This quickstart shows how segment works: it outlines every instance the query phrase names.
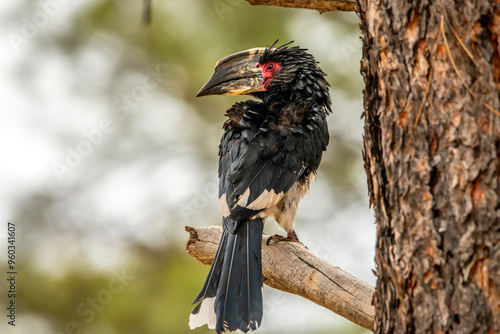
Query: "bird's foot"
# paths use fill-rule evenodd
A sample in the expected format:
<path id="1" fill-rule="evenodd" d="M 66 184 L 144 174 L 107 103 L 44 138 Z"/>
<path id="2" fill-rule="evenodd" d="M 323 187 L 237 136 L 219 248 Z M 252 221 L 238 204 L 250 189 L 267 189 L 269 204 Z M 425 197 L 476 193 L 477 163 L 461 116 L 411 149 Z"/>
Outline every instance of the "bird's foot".
<path id="1" fill-rule="evenodd" d="M 290 230 L 292 231 L 287 232 L 287 237 L 282 236 L 277 234 L 274 235 L 269 237 L 266 242 L 266 245 L 269 245 L 272 240 L 274 242 L 283 241 L 300 242 L 295 231 L 294 230 Z"/>

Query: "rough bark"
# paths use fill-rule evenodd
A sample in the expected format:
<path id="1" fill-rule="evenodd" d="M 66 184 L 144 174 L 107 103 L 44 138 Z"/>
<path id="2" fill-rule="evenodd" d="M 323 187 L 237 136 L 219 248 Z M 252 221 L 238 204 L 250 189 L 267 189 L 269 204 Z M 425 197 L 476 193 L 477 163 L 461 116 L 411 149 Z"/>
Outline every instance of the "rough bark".
<path id="1" fill-rule="evenodd" d="M 250 4 L 255 5 L 263 5 L 276 6 L 311 9 L 316 10 L 322 13 L 329 11 L 357 11 L 359 7 L 356 0 L 247 0 Z"/>
<path id="2" fill-rule="evenodd" d="M 314 302 L 367 329 L 373 329 L 374 309 L 371 304 L 374 291 L 374 287 L 331 264 L 314 256 L 301 243 L 291 242 L 272 242 L 266 246 L 266 241 L 269 236 L 264 234 L 262 246 L 262 259 L 264 283 L 271 287 L 301 296 Z M 185 227 L 190 234 L 186 248 L 187 252 L 202 264 L 210 265 L 216 252 L 222 231 L 222 227 Z"/>
<path id="3" fill-rule="evenodd" d="M 377 227 L 376 261 L 378 278 L 374 300 L 376 312 L 375 333 L 500 333 L 500 122 L 498 111 L 500 104 L 500 20 L 498 4 L 493 1 L 424 1 L 360 0 L 364 48 L 361 65 L 366 87 L 364 91 L 365 123 L 364 158 L 371 198 L 376 213 Z"/>

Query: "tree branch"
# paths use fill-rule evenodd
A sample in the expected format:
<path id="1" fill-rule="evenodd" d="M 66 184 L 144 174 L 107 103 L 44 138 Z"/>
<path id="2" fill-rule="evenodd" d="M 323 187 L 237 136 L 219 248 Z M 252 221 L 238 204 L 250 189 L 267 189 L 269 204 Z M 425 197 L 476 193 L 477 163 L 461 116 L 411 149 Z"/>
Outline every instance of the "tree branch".
<path id="1" fill-rule="evenodd" d="M 298 295 L 312 301 L 369 330 L 373 330 L 374 314 L 374 309 L 371 303 L 374 291 L 374 287 L 337 267 L 311 254 L 301 243 L 289 242 L 276 242 L 265 245 L 268 235 L 264 234 L 262 249 L 263 281 L 266 285 L 280 290 Z M 202 264 L 210 265 L 217 250 L 222 231 L 222 227 L 193 227 L 185 226 L 190 235 L 186 248 L 187 252 Z"/>
<path id="2" fill-rule="evenodd" d="M 250 4 L 255 5 L 263 5 L 276 6 L 311 9 L 316 10 L 322 13 L 322 12 L 333 11 L 358 11 L 359 9 L 358 4 L 356 0 L 247 0 Z"/>

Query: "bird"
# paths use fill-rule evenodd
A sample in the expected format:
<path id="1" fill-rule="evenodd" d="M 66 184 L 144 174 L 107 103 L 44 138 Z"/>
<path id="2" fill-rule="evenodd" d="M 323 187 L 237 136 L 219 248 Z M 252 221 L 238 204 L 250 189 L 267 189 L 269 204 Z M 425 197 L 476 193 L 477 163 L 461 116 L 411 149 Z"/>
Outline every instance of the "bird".
<path id="1" fill-rule="evenodd" d="M 191 329 L 207 324 L 209 328 L 215 328 L 217 334 L 238 331 L 245 333 L 256 330 L 262 323 L 263 312 L 262 245 L 264 219 L 273 218 L 287 233 L 287 237 L 274 236 L 267 239 L 267 245 L 271 241 L 299 242 L 293 227 L 299 202 L 308 191 L 329 141 L 329 134 L 326 118 L 331 112 L 330 86 L 316 60 L 307 50 L 298 46 L 288 46 L 294 41 L 275 47 L 277 41 L 270 46 L 250 49 L 232 54 L 217 62 L 212 76 L 197 94 L 197 97 L 209 95 L 247 95 L 255 98 L 242 102 L 236 102 L 226 113 L 227 119 L 223 126 L 224 131 L 219 147 L 219 210 L 222 217 L 223 230 L 219 245 L 204 285 L 192 305 L 196 305 L 190 314 L 189 323 Z"/>

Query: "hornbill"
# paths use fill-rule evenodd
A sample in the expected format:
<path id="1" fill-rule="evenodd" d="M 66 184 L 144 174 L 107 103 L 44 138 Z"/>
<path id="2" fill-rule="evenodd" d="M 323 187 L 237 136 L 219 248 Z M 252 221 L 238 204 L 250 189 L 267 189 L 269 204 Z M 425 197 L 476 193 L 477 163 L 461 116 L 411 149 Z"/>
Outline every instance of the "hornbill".
<path id="1" fill-rule="evenodd" d="M 287 47 L 288 43 L 280 47 L 255 48 L 230 55 L 217 62 L 213 75 L 196 96 L 217 95 L 251 95 L 261 101 L 250 100 L 234 104 L 225 114 L 228 118 L 223 127 L 224 131 L 219 148 L 219 209 L 222 216 L 223 232 L 218 249 L 203 287 L 193 304 L 197 304 L 190 316 L 189 326 L 193 328 L 206 324 L 218 333 L 240 330 L 245 333 L 257 329 L 261 323 L 263 310 L 261 248 L 264 218 L 273 217 L 287 232 L 287 237 L 283 240 L 298 241 L 293 226 L 299 201 L 307 193 L 329 139 L 326 117 L 331 111 L 331 103 L 326 76 L 312 55 L 300 47 Z"/>

